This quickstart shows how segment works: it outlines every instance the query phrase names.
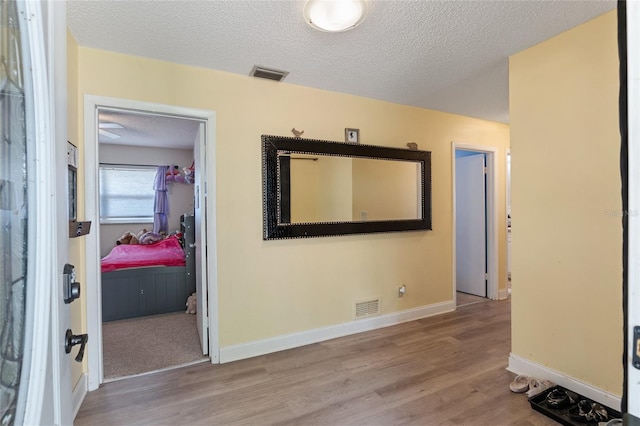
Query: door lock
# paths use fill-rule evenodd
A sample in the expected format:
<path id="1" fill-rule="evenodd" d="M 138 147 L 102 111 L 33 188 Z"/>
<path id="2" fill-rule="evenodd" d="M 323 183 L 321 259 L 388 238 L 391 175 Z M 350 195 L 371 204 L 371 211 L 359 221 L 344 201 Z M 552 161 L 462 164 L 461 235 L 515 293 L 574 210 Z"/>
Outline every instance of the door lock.
<path id="1" fill-rule="evenodd" d="M 73 346 L 80 344 L 80 348 L 78 353 L 76 357 L 75 356 L 75 361 L 82 362 L 84 355 L 86 344 L 88 340 L 88 334 L 74 335 L 71 329 L 67 329 L 65 336 L 65 353 L 69 354 L 71 351 Z"/>
<path id="2" fill-rule="evenodd" d="M 63 296 L 65 304 L 68 304 L 72 302 L 76 299 L 80 297 L 80 283 L 75 281 L 75 269 L 73 265 L 69 264 L 65 264 L 63 271 L 64 278 L 63 289 Z"/>

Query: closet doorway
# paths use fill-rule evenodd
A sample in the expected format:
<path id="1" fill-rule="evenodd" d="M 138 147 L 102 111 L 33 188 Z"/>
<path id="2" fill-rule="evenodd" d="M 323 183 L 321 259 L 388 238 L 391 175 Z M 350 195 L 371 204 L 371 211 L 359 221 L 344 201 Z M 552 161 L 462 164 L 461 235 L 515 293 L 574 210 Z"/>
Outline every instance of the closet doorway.
<path id="1" fill-rule="evenodd" d="M 89 391 L 105 381 L 205 361 L 218 363 L 217 296 L 215 261 L 215 227 L 214 194 L 205 192 L 207 179 L 213 183 L 214 172 L 213 165 L 215 115 L 211 112 L 130 101 L 85 96 L 86 193 L 87 217 L 94 220 L 95 230 L 87 241 L 87 281 L 99 284 L 87 289 L 87 314 L 89 335 L 97 336 L 89 341 L 89 374 Z M 114 193 L 108 200 L 109 178 L 127 175 L 127 171 L 136 175 L 144 173 L 155 175 L 155 187 L 159 176 L 166 180 L 166 191 L 169 207 L 166 217 L 168 237 L 153 245 L 115 244 L 126 233 L 130 237 L 147 239 L 158 237 L 148 215 L 140 221 L 128 216 L 137 216 L 135 205 L 154 195 L 147 190 L 142 195 Z M 128 260 L 130 251 L 166 245 L 174 253 L 184 250 L 183 263 L 103 272 L 106 264 L 100 260 L 122 252 Z M 197 289 L 197 315 L 186 314 L 186 299 Z M 169 166 L 163 174 L 158 171 L 158 166 Z M 156 197 L 154 213 L 158 217 Z"/>

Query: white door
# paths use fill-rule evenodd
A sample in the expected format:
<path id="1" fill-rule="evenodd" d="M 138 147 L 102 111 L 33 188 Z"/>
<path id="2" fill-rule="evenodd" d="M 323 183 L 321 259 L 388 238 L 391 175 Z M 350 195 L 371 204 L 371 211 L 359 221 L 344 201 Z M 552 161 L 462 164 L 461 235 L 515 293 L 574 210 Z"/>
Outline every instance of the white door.
<path id="1" fill-rule="evenodd" d="M 486 225 L 485 192 L 484 154 L 456 157 L 456 290 L 479 296 L 486 297 Z"/>
<path id="2" fill-rule="evenodd" d="M 68 225 L 66 183 L 66 28 L 64 3 L 17 2 L 0 0 L 2 34 L 6 39 L 1 48 L 4 66 L 0 76 L 0 103 L 3 137 L 0 143 L 0 241 L 0 250 L 3 254 L 0 264 L 0 286 L 2 290 L 0 360 L 0 421 L 4 424 L 72 424 L 70 369 L 71 358 L 65 354 L 63 337 L 69 325 L 69 309 L 62 300 L 63 267 L 68 245 Z"/>
<path id="3" fill-rule="evenodd" d="M 203 355 L 209 354 L 208 299 L 207 271 L 206 222 L 206 149 L 205 144 L 206 136 L 204 123 L 201 123 L 194 147 L 195 171 L 194 191 L 195 247 L 196 273 L 197 317 L 197 328 L 202 346 Z"/>
<path id="4" fill-rule="evenodd" d="M 640 421 L 640 363 L 640 330 L 636 329 L 640 326 L 640 214 L 640 199 L 638 195 L 640 191 L 640 124 L 637 118 L 640 112 L 640 2 L 626 1 L 627 23 L 628 121 L 628 171 L 629 181 L 628 191 L 629 211 L 628 220 L 629 224 L 628 233 L 629 252 L 628 257 L 628 279 L 627 322 L 628 334 L 627 339 L 629 350 L 627 362 L 626 394 L 627 400 L 627 411 L 629 415 L 635 417 L 636 422 Z M 634 353 L 637 357 L 634 365 Z"/>
<path id="5" fill-rule="evenodd" d="M 81 330 L 71 330 L 70 301 L 65 302 L 65 277 L 63 273 L 68 262 L 69 246 L 69 195 L 68 164 L 75 162 L 76 167 L 80 167 L 77 154 L 70 160 L 67 141 L 67 101 L 66 45 L 67 41 L 66 16 L 66 8 L 64 2 L 42 1 L 47 19 L 45 25 L 45 41 L 50 62 L 48 66 L 50 110 L 48 112 L 51 119 L 51 143 L 55 151 L 50 160 L 53 168 L 51 179 L 55 184 L 54 194 L 55 216 L 45 211 L 44 216 L 53 216 L 49 220 L 55 220 L 57 256 L 55 260 L 51 320 L 51 336 L 52 344 L 51 351 L 53 370 L 52 397 L 54 405 L 54 424 L 61 425 L 73 424 L 71 364 L 80 361 L 84 356 L 84 348 L 80 358 L 80 346 L 86 347 L 86 339 L 82 345 L 76 342 L 68 353 L 65 349 L 68 332 L 78 334 Z"/>

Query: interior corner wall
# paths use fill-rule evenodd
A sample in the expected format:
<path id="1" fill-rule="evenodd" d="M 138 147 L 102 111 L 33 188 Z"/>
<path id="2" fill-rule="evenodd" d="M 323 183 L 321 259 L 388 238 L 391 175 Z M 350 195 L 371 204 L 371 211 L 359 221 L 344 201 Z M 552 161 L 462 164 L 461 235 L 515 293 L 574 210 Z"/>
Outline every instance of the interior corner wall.
<path id="1" fill-rule="evenodd" d="M 67 30 L 67 123 L 68 141 L 78 146 L 79 158 L 83 158 L 83 151 L 82 142 L 79 137 L 80 132 L 78 120 L 80 108 L 78 90 L 78 45 L 72 35 Z M 69 262 L 75 266 L 77 281 L 86 286 L 85 253 L 85 243 L 84 238 L 69 238 Z M 80 298 L 70 305 L 70 317 L 72 330 L 77 334 L 87 333 L 86 310 L 86 293 L 82 290 Z M 84 206 L 85 201 L 84 194 L 84 168 L 81 163 L 77 171 L 77 186 L 78 190 L 77 205 L 77 212 L 78 220 L 84 220 L 85 211 Z M 75 388 L 83 373 L 87 372 L 87 358 L 85 357 L 82 363 L 77 363 L 69 358 L 72 365 L 71 370 L 71 379 L 72 387 Z M 94 223 L 91 231 L 96 232 Z M 66 174 L 66 170 L 60 172 Z"/>
<path id="2" fill-rule="evenodd" d="M 615 10 L 511 57 L 510 62 L 510 101 L 512 180 L 512 353 L 525 359 L 615 395 L 621 395 L 623 335 L 622 312 L 622 235 L 621 186 L 619 162 L 620 140 L 618 126 L 618 69 L 616 16 Z"/>
<path id="3" fill-rule="evenodd" d="M 455 140 L 498 148 L 499 171 L 500 287 L 506 289 L 506 242 L 505 155 L 509 142 L 509 129 L 507 125 L 250 77 L 79 47 L 79 94 L 128 99 L 215 111 L 215 148 L 215 174 L 209 171 L 209 182 L 216 190 L 217 281 L 218 285 L 220 347 L 225 347 L 353 321 L 354 302 L 373 297 L 381 297 L 381 313 L 387 314 L 452 300 L 452 233 L 451 142 Z M 361 128 L 362 143 L 406 148 L 407 141 L 416 141 L 421 149 L 432 151 L 433 187 L 433 231 L 394 233 L 270 241 L 262 241 L 262 171 L 261 134 L 290 135 L 292 126 L 305 131 L 305 138 L 344 141 L 344 128 Z M 397 298 L 397 287 L 407 285 L 407 295 Z M 83 111 L 78 111 L 78 121 L 83 122 Z"/>

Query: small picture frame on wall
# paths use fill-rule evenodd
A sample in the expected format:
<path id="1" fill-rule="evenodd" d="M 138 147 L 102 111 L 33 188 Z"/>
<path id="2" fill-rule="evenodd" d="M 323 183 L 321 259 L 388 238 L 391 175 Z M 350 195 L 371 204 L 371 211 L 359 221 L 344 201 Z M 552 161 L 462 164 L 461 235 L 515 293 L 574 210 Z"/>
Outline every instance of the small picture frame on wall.
<path id="1" fill-rule="evenodd" d="M 359 133 L 359 129 L 349 128 L 345 128 L 345 142 L 359 144 L 360 142 Z"/>

